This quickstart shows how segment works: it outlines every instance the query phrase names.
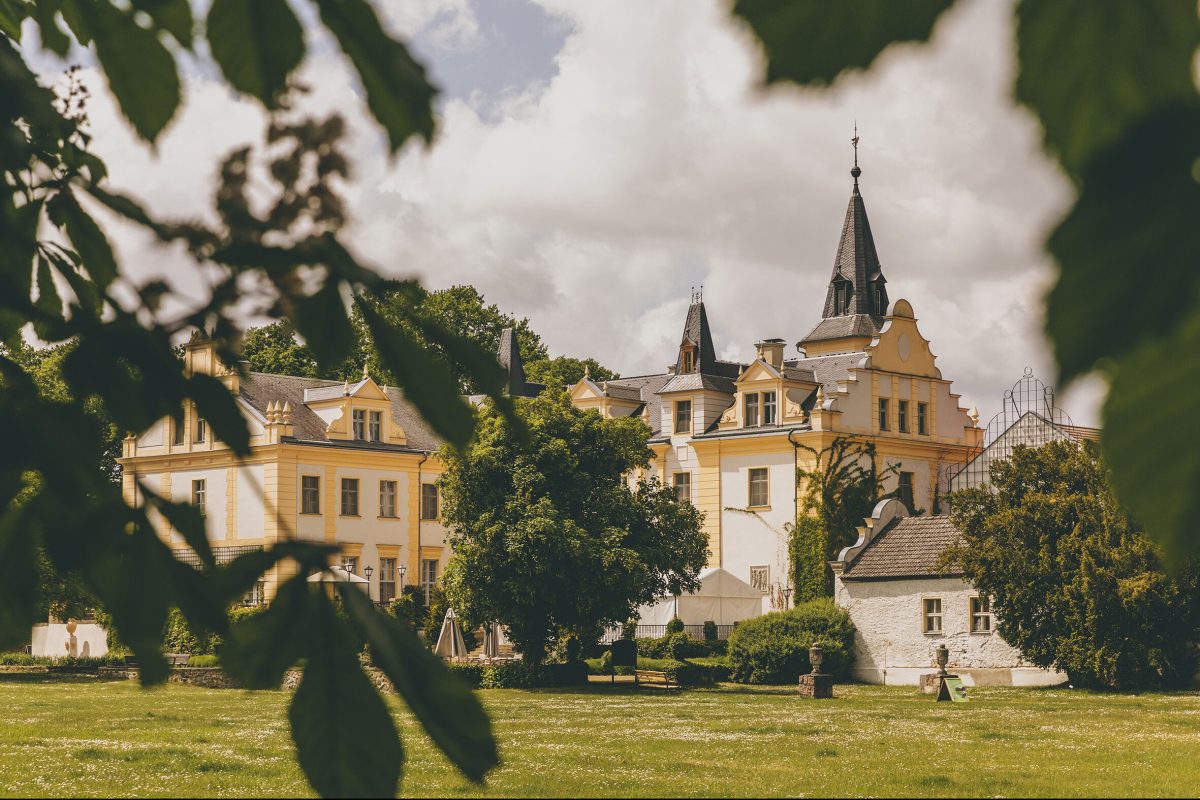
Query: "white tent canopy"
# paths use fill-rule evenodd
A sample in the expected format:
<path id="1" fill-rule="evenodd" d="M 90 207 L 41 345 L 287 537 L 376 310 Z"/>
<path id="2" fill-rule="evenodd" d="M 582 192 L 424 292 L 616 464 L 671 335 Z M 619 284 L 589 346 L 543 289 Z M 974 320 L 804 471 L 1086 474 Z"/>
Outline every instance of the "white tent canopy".
<path id="1" fill-rule="evenodd" d="M 727 625 L 762 615 L 763 593 L 722 568 L 708 568 L 699 574 L 700 586 L 696 592 L 678 596 L 678 615 L 685 625 L 700 625 L 710 620 L 719 625 Z M 666 625 L 675 614 L 676 600 L 674 596 L 667 596 L 650 605 L 641 606 L 638 611 L 640 624 L 648 625 Z"/>
<path id="2" fill-rule="evenodd" d="M 308 577 L 308 582 L 317 582 L 340 583 L 348 582 L 354 584 L 369 584 L 366 579 L 352 572 L 348 572 L 341 566 L 332 566 L 322 572 L 313 574 Z"/>
<path id="3" fill-rule="evenodd" d="M 446 658 L 459 658 L 467 655 L 465 641 L 457 625 L 457 619 L 452 608 L 449 608 L 444 619 L 434 651 L 435 654 Z"/>

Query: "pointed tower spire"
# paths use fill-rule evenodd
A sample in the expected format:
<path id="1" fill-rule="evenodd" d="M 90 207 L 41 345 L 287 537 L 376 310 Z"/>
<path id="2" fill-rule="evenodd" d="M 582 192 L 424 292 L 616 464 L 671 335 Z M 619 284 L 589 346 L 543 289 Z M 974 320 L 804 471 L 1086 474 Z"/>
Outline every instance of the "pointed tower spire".
<path id="1" fill-rule="evenodd" d="M 506 328 L 501 333 L 497 354 L 497 358 L 505 372 L 509 395 L 514 397 L 525 396 L 526 381 L 522 358 L 514 329 Z"/>
<path id="2" fill-rule="evenodd" d="M 807 336 L 802 343 L 849 338 L 871 337 L 880 329 L 888 307 L 886 284 L 858 181 L 862 171 L 858 164 L 858 146 L 860 139 L 855 124 L 855 134 L 851 141 L 854 149 L 854 165 L 850 171 L 853 184 L 820 323 Z"/>
<path id="3" fill-rule="evenodd" d="M 683 332 L 675 369 L 676 374 L 696 372 L 707 372 L 716 362 L 715 349 L 703 301 L 702 296 L 693 289 L 690 305 Z"/>

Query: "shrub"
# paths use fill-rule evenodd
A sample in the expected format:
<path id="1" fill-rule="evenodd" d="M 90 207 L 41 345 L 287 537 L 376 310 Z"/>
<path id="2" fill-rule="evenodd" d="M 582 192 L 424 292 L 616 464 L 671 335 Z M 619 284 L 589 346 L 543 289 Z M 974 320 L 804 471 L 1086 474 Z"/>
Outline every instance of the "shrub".
<path id="1" fill-rule="evenodd" d="M 412 586 L 406 586 L 399 597 L 392 600 L 388 607 L 388 614 L 416 629 L 422 628 L 425 624 L 428 616 L 428 612 L 424 604 L 424 593 L 420 587 Z"/>
<path id="2" fill-rule="evenodd" d="M 839 678 L 846 676 L 853 659 L 853 643 L 854 627 L 847 612 L 826 598 L 803 603 L 788 611 L 774 612 L 742 622 L 732 633 L 728 647 L 732 678 L 738 682 L 758 684 L 781 684 L 797 682 L 799 675 L 811 671 L 807 648 L 816 643 L 825 649 L 822 670 Z"/>
<path id="3" fill-rule="evenodd" d="M 590 664 L 580 661 L 568 663 L 535 665 L 531 666 L 518 660 L 480 666 L 480 688 L 502 688 L 519 689 L 543 687 L 562 687 L 586 684 L 590 668 Z"/>
<path id="4" fill-rule="evenodd" d="M 703 633 L 704 641 L 710 643 L 718 641 L 718 629 L 715 621 L 708 620 L 703 623 Z"/>
<path id="5" fill-rule="evenodd" d="M 477 664 L 466 664 L 452 663 L 448 665 L 451 673 L 468 685 L 472 689 L 480 688 L 482 682 L 484 666 Z"/>
<path id="6" fill-rule="evenodd" d="M 163 651 L 169 653 L 184 653 L 198 655 L 213 655 L 220 643 L 220 637 L 211 634 L 203 635 L 195 634 L 178 608 L 171 608 L 168 615 L 163 638 Z"/>
<path id="7" fill-rule="evenodd" d="M 707 671 L 710 677 L 712 682 L 727 682 L 731 680 L 732 665 L 727 657 L 723 656 L 711 656 L 691 659 L 691 663 Z"/>
<path id="8" fill-rule="evenodd" d="M 674 632 L 659 638 L 643 637 L 636 639 L 639 658 L 651 658 L 684 660 L 690 658 L 707 656 L 714 653 L 725 653 L 725 642 L 704 642 L 694 639 L 682 632 Z"/>
<path id="9" fill-rule="evenodd" d="M 675 616 L 666 624 L 665 631 L 667 635 L 684 632 L 685 628 L 684 624 L 681 619 Z"/>
<path id="10" fill-rule="evenodd" d="M 218 657 L 215 655 L 193 655 L 188 660 L 187 667 L 209 668 L 218 666 Z"/>
<path id="11" fill-rule="evenodd" d="M 637 620 L 629 620 L 622 625 L 622 638 L 627 639 L 635 639 L 638 625 Z"/>

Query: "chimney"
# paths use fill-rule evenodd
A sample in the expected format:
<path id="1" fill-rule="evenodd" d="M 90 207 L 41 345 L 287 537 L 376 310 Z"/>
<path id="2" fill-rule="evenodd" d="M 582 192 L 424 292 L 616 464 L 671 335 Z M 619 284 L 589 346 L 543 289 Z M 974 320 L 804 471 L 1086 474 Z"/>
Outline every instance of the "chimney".
<path id="1" fill-rule="evenodd" d="M 757 356 L 776 369 L 781 369 L 783 364 L 783 359 L 785 344 L 783 339 L 775 338 L 760 341 L 756 343 Z"/>

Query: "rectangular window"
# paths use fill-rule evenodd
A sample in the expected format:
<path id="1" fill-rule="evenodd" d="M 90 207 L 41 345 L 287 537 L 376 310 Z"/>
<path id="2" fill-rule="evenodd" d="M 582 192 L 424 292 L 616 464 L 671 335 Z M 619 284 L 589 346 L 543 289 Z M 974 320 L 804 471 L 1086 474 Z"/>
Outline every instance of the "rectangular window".
<path id="1" fill-rule="evenodd" d="M 425 604 L 427 608 L 430 601 L 430 595 L 433 588 L 437 583 L 439 562 L 435 559 L 423 559 L 421 562 L 421 585 L 425 598 Z"/>
<path id="2" fill-rule="evenodd" d="M 265 593 L 265 582 L 260 580 L 255 583 L 253 587 L 244 594 L 241 602 L 243 606 L 249 607 L 262 605 L 266 602 Z"/>
<path id="3" fill-rule="evenodd" d="M 682 354 L 682 373 L 691 373 L 693 370 L 693 352 L 689 349 L 685 349 Z"/>
<path id="4" fill-rule="evenodd" d="M 942 602 L 940 598 L 927 598 L 923 600 L 923 632 L 926 634 L 942 634 Z"/>
<path id="5" fill-rule="evenodd" d="M 983 596 L 970 598 L 970 629 L 972 633 L 990 633 L 992 629 L 992 615 L 990 611 L 990 598 Z"/>
<path id="6" fill-rule="evenodd" d="M 320 476 L 315 476 L 307 475 L 302 477 L 302 506 L 301 513 L 306 514 L 320 514 Z"/>
<path id="7" fill-rule="evenodd" d="M 690 400 L 684 400 L 675 402 L 675 410 L 674 433 L 687 433 L 691 431 L 692 404 Z"/>
<path id="8" fill-rule="evenodd" d="M 206 421 L 202 418 L 198 417 L 196 421 L 195 436 L 194 441 L 197 443 L 202 443 L 206 441 L 207 427 Z"/>
<path id="9" fill-rule="evenodd" d="M 439 517 L 439 496 L 437 484 L 432 483 L 423 483 L 421 489 L 421 520 L 437 520 Z"/>
<path id="10" fill-rule="evenodd" d="M 396 597 L 396 558 L 381 558 L 379 562 L 379 599 L 381 603 L 388 603 Z"/>
<path id="11" fill-rule="evenodd" d="M 176 446 L 184 445 L 185 431 L 185 425 L 183 420 L 172 420 L 173 436 L 172 443 Z"/>
<path id="12" fill-rule="evenodd" d="M 382 413 L 379 411 L 369 411 L 369 437 L 371 442 L 380 442 L 382 435 Z"/>
<path id="13" fill-rule="evenodd" d="M 772 425 L 776 423 L 776 411 L 777 407 L 776 396 L 776 392 L 762 392 L 762 420 L 764 425 Z"/>
<path id="14" fill-rule="evenodd" d="M 765 507 L 769 505 L 769 480 L 767 468 L 751 468 L 749 472 L 749 507 Z"/>
<path id="15" fill-rule="evenodd" d="M 366 432 L 366 410 L 356 410 L 352 411 L 352 434 L 354 440 L 365 441 L 367 437 Z"/>
<path id="16" fill-rule="evenodd" d="M 889 400 L 886 398 L 880 398 L 878 401 L 878 416 L 879 430 L 884 431 L 889 430 L 888 420 L 889 416 Z"/>
<path id="17" fill-rule="evenodd" d="M 379 483 L 379 517 L 393 518 L 397 517 L 397 482 L 392 480 L 381 480 Z"/>
<path id="18" fill-rule="evenodd" d="M 359 516 L 359 480 L 355 478 L 343 478 L 341 481 L 341 515 L 346 516 Z"/>
<path id="19" fill-rule="evenodd" d="M 927 426 L 927 403 L 921 402 L 917 402 L 917 433 L 921 435 L 926 435 L 928 431 Z"/>
<path id="20" fill-rule="evenodd" d="M 673 476 L 673 484 L 676 492 L 677 498 L 680 502 L 691 502 L 691 493 L 690 489 L 691 481 L 691 477 L 690 472 L 676 472 Z"/>
<path id="21" fill-rule="evenodd" d="M 206 479 L 192 480 L 192 503 L 199 511 L 202 516 L 206 513 Z"/>
<path id="22" fill-rule="evenodd" d="M 898 430 L 903 433 L 907 433 L 909 429 L 908 424 L 908 419 L 909 401 L 905 400 L 898 400 Z"/>
<path id="23" fill-rule="evenodd" d="M 905 505 L 907 509 L 911 512 L 915 511 L 914 502 L 914 473 L 910 472 L 899 472 L 898 497 Z"/>
<path id="24" fill-rule="evenodd" d="M 754 427 L 759 425 L 759 397 L 757 393 L 749 393 L 744 396 L 744 411 L 743 415 L 745 427 Z"/>

